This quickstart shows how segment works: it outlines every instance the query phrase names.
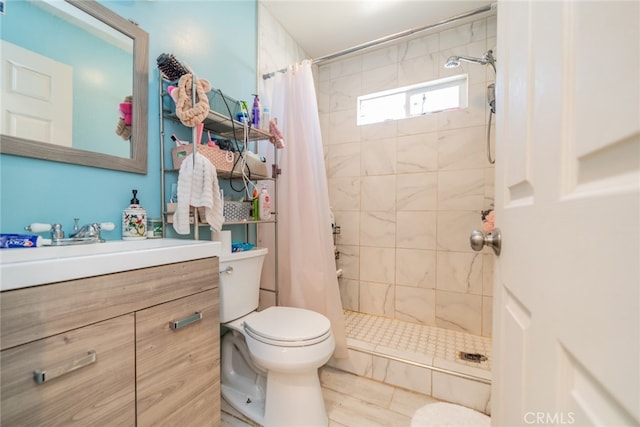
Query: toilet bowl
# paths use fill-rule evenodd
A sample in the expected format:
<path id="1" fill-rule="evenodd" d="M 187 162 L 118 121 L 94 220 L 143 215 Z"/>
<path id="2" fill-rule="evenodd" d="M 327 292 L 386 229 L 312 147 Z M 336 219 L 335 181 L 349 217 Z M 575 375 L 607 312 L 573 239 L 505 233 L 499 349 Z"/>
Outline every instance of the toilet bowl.
<path id="1" fill-rule="evenodd" d="M 222 337 L 221 350 L 221 389 L 223 398 L 234 408 L 252 420 L 264 426 L 328 426 L 328 421 L 317 370 L 328 361 L 334 351 L 335 343 L 329 320 L 321 314 L 309 310 L 290 307 L 270 307 L 262 311 L 257 312 L 261 268 L 267 250 L 263 248 L 222 256 L 220 260 L 220 311 L 221 323 L 229 331 Z"/>

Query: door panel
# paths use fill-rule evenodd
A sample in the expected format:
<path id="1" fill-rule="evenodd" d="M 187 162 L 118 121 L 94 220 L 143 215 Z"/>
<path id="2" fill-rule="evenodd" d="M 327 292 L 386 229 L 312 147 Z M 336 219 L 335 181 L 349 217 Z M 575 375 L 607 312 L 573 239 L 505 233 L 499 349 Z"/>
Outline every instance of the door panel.
<path id="1" fill-rule="evenodd" d="M 640 33 L 640 3 L 636 2 L 501 2 L 498 7 L 498 48 L 496 142 L 496 223 L 503 235 L 502 255 L 496 259 L 494 346 L 493 416 L 495 425 L 524 425 L 543 421 L 547 424 L 630 425 L 640 422 L 640 296 L 639 241 L 640 231 Z"/>

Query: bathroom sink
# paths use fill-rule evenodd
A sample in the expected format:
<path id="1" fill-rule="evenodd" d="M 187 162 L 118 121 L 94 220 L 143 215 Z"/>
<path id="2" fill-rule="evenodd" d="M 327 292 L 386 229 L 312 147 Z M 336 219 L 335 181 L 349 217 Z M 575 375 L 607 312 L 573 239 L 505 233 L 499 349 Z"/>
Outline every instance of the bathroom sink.
<path id="1" fill-rule="evenodd" d="M 0 249 L 0 290 L 7 290 L 112 273 L 221 255 L 221 247 L 219 242 L 178 239 L 146 239 L 138 241 L 110 241 L 102 243 L 68 246 L 48 246 L 35 248 Z"/>

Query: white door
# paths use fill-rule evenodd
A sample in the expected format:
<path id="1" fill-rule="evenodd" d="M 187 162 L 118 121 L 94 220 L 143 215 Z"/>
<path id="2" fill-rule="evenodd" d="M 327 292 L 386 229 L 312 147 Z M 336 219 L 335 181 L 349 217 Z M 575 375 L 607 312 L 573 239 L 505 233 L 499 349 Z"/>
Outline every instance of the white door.
<path id="1" fill-rule="evenodd" d="M 72 67 L 5 41 L 1 41 L 2 62 L 0 72 L 0 78 L 2 90 L 0 133 L 32 140 L 68 146 L 72 146 L 73 83 L 72 79 L 73 73 Z"/>
<path id="2" fill-rule="evenodd" d="M 502 230 L 502 252 L 496 262 L 492 424 L 500 426 L 535 425 L 575 425 L 632 426 L 640 424 L 640 250 L 640 108 L 640 1 L 587 1 L 545 2 L 534 1 L 505 1 L 498 4 L 496 156 L 496 226 Z"/>

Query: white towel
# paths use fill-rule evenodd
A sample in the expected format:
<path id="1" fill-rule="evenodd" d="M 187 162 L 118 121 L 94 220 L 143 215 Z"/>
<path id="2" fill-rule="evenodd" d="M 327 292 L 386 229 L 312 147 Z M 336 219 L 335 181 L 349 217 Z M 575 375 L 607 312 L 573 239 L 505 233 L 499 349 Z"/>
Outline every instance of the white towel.
<path id="1" fill-rule="evenodd" d="M 223 209 L 216 171 L 212 163 L 201 154 L 197 153 L 194 166 L 193 155 L 187 156 L 182 162 L 179 173 L 177 189 L 177 207 L 173 219 L 174 230 L 179 234 L 186 234 L 190 233 L 189 216 L 190 206 L 205 208 L 205 219 L 213 231 L 220 231 L 223 221 Z"/>

